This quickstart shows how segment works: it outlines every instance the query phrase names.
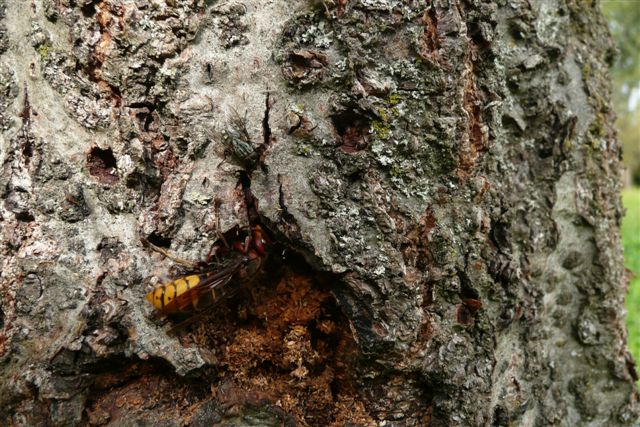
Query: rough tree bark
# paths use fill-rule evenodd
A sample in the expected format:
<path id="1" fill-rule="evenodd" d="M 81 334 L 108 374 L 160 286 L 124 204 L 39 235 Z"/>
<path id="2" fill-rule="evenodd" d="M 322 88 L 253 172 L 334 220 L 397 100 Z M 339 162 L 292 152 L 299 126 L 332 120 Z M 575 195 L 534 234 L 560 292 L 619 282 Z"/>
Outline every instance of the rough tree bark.
<path id="1" fill-rule="evenodd" d="M 2 425 L 460 425 L 609 425 L 633 423 L 638 413 L 634 363 L 626 349 L 622 303 L 626 284 L 617 229 L 622 212 L 618 194 L 619 148 L 612 125 L 607 68 L 615 53 L 596 3 L 576 0 L 413 1 L 387 0 L 266 1 L 140 0 L 1 0 L 0 79 L 1 163 L 0 402 Z M 201 320 L 172 336 L 166 330 L 179 319 L 158 318 L 143 296 L 156 284 L 187 272 L 139 243 L 142 236 L 184 258 L 201 259 L 221 232 L 259 222 L 273 239 L 265 272 L 245 291 L 208 311 Z"/>

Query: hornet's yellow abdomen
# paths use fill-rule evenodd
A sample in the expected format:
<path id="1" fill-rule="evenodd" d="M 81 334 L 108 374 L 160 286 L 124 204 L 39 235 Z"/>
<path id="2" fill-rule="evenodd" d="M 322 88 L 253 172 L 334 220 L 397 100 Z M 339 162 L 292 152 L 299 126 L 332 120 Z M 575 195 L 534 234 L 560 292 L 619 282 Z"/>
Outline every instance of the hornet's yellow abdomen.
<path id="1" fill-rule="evenodd" d="M 183 311 L 192 307 L 197 309 L 198 299 L 198 294 L 189 292 L 192 289 L 199 285 L 204 279 L 206 275 L 190 275 L 159 286 L 147 294 L 146 298 L 156 309 L 165 314 L 170 314 L 179 311 Z"/>

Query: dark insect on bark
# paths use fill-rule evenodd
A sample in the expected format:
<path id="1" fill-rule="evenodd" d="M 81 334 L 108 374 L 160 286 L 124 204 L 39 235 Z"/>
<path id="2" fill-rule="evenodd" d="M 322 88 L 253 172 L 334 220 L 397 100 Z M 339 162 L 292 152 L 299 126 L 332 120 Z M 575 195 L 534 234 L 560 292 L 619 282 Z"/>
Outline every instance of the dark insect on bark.
<path id="1" fill-rule="evenodd" d="M 225 156 L 230 156 L 240 165 L 245 173 L 249 176 L 259 165 L 266 173 L 267 169 L 264 163 L 264 157 L 267 149 L 273 141 L 271 130 L 269 124 L 270 111 L 273 104 L 269 93 L 267 90 L 265 101 L 264 117 L 262 121 L 263 137 L 263 141 L 259 143 L 254 142 L 247 128 L 247 116 L 246 111 L 242 117 L 235 109 L 232 109 L 232 114 L 229 122 L 230 126 L 222 133 L 222 142 L 225 147 Z"/>
<path id="2" fill-rule="evenodd" d="M 259 160 L 259 156 L 256 150 L 257 146 L 253 141 L 250 136 L 246 126 L 247 119 L 246 113 L 242 116 L 233 108 L 230 123 L 230 127 L 223 132 L 222 138 L 222 142 L 225 146 L 225 154 L 233 158 L 245 171 L 250 171 L 255 169 Z"/>

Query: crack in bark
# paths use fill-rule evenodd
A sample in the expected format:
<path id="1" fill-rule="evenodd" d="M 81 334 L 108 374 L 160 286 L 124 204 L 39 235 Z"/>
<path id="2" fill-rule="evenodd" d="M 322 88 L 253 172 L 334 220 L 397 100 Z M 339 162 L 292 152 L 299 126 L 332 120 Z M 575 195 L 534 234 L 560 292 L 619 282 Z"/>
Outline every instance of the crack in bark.
<path id="1" fill-rule="evenodd" d="M 29 164 L 30 159 L 33 155 L 33 144 L 31 134 L 31 120 L 32 108 L 30 104 L 29 99 L 28 87 L 25 82 L 24 91 L 24 96 L 23 107 L 20 115 L 23 124 L 22 129 L 22 134 L 24 138 L 24 142 L 22 144 L 21 151 L 25 159 L 25 164 Z"/>

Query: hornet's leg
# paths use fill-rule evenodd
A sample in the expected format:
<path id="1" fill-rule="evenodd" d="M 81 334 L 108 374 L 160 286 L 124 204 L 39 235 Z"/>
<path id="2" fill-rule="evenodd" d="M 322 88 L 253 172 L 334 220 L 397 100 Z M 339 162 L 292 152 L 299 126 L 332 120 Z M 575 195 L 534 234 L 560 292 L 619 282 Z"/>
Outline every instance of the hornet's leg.
<path id="1" fill-rule="evenodd" d="M 184 266 L 192 270 L 197 270 L 199 263 L 180 258 L 173 255 L 165 249 L 157 246 L 153 244 L 144 238 L 140 239 L 144 246 L 146 246 L 159 253 L 163 255 L 176 263 Z"/>

